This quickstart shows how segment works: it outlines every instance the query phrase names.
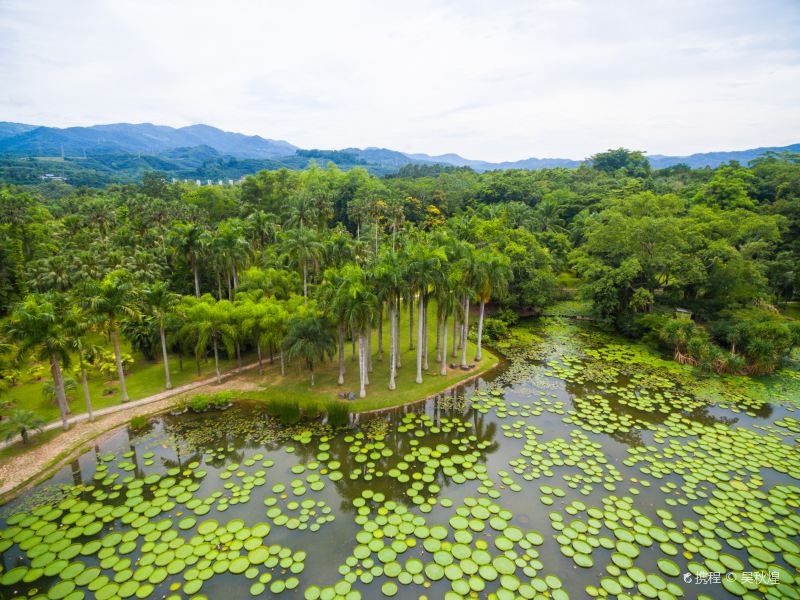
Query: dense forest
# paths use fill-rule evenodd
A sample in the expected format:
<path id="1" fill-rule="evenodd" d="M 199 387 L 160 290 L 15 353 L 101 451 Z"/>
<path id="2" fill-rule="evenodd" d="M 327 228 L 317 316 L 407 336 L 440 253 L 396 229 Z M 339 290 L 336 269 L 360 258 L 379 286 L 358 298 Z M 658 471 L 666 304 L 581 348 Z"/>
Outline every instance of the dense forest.
<path id="1" fill-rule="evenodd" d="M 157 171 L 147 173 L 139 183 L 109 185 L 99 189 L 76 187 L 60 182 L 0 187 L 0 302 L 3 388 L 12 386 L 31 357 L 48 366 L 57 399 L 63 406 L 65 367 L 79 374 L 95 359 L 90 341 L 100 334 L 113 343 L 123 402 L 126 398 L 121 338 L 153 360 L 167 360 L 168 351 L 197 357 L 269 352 L 305 362 L 313 382 L 313 366 L 341 349 L 350 337 L 359 347 L 359 379 L 362 396 L 367 382 L 370 330 L 389 319 L 389 357 L 403 337 L 423 339 L 434 326 L 443 370 L 450 335 L 477 340 L 498 336 L 521 314 L 536 314 L 560 299 L 584 300 L 588 315 L 627 335 L 660 346 L 679 360 L 709 371 L 758 375 L 774 372 L 800 343 L 800 323 L 789 316 L 800 293 L 800 154 L 769 154 L 745 166 L 734 162 L 711 170 L 677 166 L 653 171 L 642 153 L 620 149 L 598 154 L 577 169 L 510 170 L 476 173 L 467 168 L 410 166 L 380 179 L 359 167 L 344 172 L 331 165 L 303 170 L 261 171 L 233 187 L 172 183 Z M 429 358 L 420 344 L 417 365 L 418 381 Z M 412 316 L 426 314 L 428 303 L 436 307 L 436 324 Z M 410 311 L 409 329 L 401 332 L 399 311 Z M 460 364 L 470 362 L 464 342 Z"/>

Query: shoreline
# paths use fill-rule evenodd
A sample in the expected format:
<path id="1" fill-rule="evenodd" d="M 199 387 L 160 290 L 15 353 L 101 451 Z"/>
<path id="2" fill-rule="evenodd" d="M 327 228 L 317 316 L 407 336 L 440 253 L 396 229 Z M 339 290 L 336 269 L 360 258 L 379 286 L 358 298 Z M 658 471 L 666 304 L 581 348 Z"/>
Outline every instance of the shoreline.
<path id="1" fill-rule="evenodd" d="M 216 383 L 205 381 L 191 384 L 179 390 L 172 390 L 164 397 L 143 399 L 116 407 L 90 422 L 84 413 L 74 417 L 73 427 L 29 452 L 0 461 L 0 475 L 10 470 L 10 476 L 4 477 L 0 493 L 0 507 L 12 501 L 22 493 L 50 477 L 77 456 L 88 450 L 88 446 L 109 437 L 128 425 L 131 418 L 138 416 L 154 417 L 169 411 L 174 405 L 178 397 Z M 435 393 L 415 400 L 363 411 L 352 411 L 351 415 L 373 415 L 428 401 L 473 381 L 500 366 L 502 358 L 491 364 Z M 247 365 L 235 371 L 229 371 L 228 375 L 237 375 L 242 372 L 256 367 L 258 363 Z M 78 435 L 78 439 L 70 442 L 64 438 L 63 433 Z M 21 473 L 35 473 L 29 476 L 15 476 Z M 59 421 L 47 425 L 53 425 L 62 426 Z"/>

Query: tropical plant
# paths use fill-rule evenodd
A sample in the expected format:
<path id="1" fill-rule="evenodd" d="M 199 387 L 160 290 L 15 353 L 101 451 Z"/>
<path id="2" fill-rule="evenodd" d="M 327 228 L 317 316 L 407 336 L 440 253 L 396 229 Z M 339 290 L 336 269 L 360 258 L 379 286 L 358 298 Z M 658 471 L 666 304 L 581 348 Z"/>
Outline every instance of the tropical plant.
<path id="1" fill-rule="evenodd" d="M 23 444 L 27 444 L 29 440 L 29 436 L 30 432 L 42 432 L 46 421 L 32 411 L 26 410 L 16 410 L 9 415 L 4 417 L 0 425 L 0 429 L 7 441 L 18 435 L 21 437 Z"/>
<path id="2" fill-rule="evenodd" d="M 139 299 L 140 291 L 128 273 L 122 270 L 117 270 L 110 273 L 100 281 L 86 286 L 84 304 L 89 311 L 94 321 L 111 339 L 113 344 L 122 403 L 129 401 L 122 361 L 120 345 L 120 329 L 122 319 L 134 319 L 140 315 Z"/>
<path id="3" fill-rule="evenodd" d="M 286 355 L 290 360 L 299 359 L 303 360 L 310 372 L 310 385 L 314 387 L 314 364 L 322 361 L 333 356 L 336 348 L 336 343 L 330 322 L 321 315 L 312 311 L 304 311 L 288 319 L 287 332 L 282 344 L 286 351 Z"/>
<path id="4" fill-rule="evenodd" d="M 21 302 L 14 306 L 11 313 L 3 325 L 4 334 L 17 345 L 17 359 L 21 362 L 31 355 L 36 359 L 49 362 L 54 387 L 64 430 L 68 429 L 67 415 L 69 410 L 65 392 L 62 365 L 67 368 L 71 361 L 71 346 L 67 331 L 64 326 L 67 305 L 65 297 L 57 292 L 47 292 L 43 294 L 30 294 Z"/>

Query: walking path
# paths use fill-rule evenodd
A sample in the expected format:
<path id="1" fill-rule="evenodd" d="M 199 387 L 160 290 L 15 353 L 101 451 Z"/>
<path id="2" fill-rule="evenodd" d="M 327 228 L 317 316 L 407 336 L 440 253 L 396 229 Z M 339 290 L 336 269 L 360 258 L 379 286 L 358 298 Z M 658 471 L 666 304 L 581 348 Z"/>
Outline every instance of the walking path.
<path id="1" fill-rule="evenodd" d="M 0 498 L 34 478 L 40 478 L 45 472 L 53 469 L 73 452 L 103 433 L 129 422 L 136 415 L 158 413 L 171 407 L 174 397 L 201 387 L 216 383 L 216 376 L 194 382 L 137 400 L 95 411 L 93 421 L 89 421 L 86 413 L 69 418 L 70 429 L 47 443 L 13 458 L 0 465 Z M 233 369 L 222 374 L 223 379 L 257 367 L 257 363 Z M 44 430 L 60 429 L 62 425 L 60 420 L 45 425 Z M 3 443 L 0 447 L 5 447 L 15 442 Z"/>

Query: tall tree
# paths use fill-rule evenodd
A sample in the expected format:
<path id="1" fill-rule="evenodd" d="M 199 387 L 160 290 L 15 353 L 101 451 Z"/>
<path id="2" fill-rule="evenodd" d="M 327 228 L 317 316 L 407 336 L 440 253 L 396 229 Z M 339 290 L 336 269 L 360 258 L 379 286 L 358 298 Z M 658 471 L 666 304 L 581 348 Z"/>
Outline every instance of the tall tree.
<path id="1" fill-rule="evenodd" d="M 17 359 L 22 362 L 32 355 L 38 360 L 49 362 L 54 387 L 64 430 L 68 429 L 68 408 L 61 365 L 67 367 L 70 363 L 70 342 L 64 326 L 64 316 L 67 312 L 66 301 L 63 295 L 57 292 L 48 292 L 43 294 L 30 294 L 21 302 L 14 306 L 10 315 L 3 324 L 4 333 L 17 345 Z"/>
<path id="2" fill-rule="evenodd" d="M 169 232 L 169 241 L 176 252 L 187 261 L 191 269 L 193 277 L 195 296 L 200 298 L 200 288 L 198 264 L 203 248 L 203 236 L 204 230 L 198 223 L 176 223 Z"/>
<path id="3" fill-rule="evenodd" d="M 474 285 L 480 304 L 477 334 L 477 346 L 475 360 L 480 361 L 482 357 L 482 339 L 485 304 L 493 297 L 501 296 L 506 293 L 510 281 L 513 275 L 508 258 L 492 250 L 483 248 L 477 251 L 475 260 Z"/>
<path id="4" fill-rule="evenodd" d="M 170 373 L 166 335 L 166 322 L 169 315 L 176 310 L 179 303 L 178 295 L 170 291 L 167 282 L 157 282 L 144 288 L 142 298 L 145 314 L 154 319 L 158 324 L 160 341 L 165 377 L 165 389 L 172 389 L 172 385 Z"/>
<path id="5" fill-rule="evenodd" d="M 438 247 L 434 248 L 424 243 L 416 242 L 411 245 L 407 253 L 407 270 L 411 286 L 417 295 L 418 300 L 417 333 L 417 364 L 416 383 L 422 383 L 423 355 L 427 347 L 424 327 L 427 296 L 431 288 L 442 275 L 442 266 L 447 260 L 444 250 Z"/>
<path id="6" fill-rule="evenodd" d="M 318 268 L 322 254 L 323 248 L 315 231 L 305 228 L 286 230 L 283 240 L 283 249 L 292 265 L 301 271 L 303 280 L 303 297 L 308 299 L 308 282 L 310 270 Z"/>
<path id="7" fill-rule="evenodd" d="M 303 311 L 289 319 L 286 336 L 283 343 L 288 359 L 302 359 L 305 363 L 310 372 L 310 385 L 314 387 L 314 365 L 332 356 L 335 351 L 336 344 L 330 323 L 320 314 L 310 311 Z"/>
<path id="8" fill-rule="evenodd" d="M 92 315 L 95 322 L 111 339 L 113 344 L 122 402 L 127 402 L 129 399 L 126 386 L 120 346 L 120 329 L 122 320 L 128 318 L 137 318 L 140 313 L 139 299 L 140 291 L 128 273 L 122 270 L 117 270 L 110 273 L 100 281 L 90 284 L 85 291 L 86 295 L 84 303 Z"/>
<path id="9" fill-rule="evenodd" d="M 189 304 L 185 310 L 186 314 L 186 321 L 182 329 L 182 334 L 191 336 L 196 339 L 195 354 L 199 357 L 207 348 L 211 344 L 214 356 L 216 379 L 217 383 L 221 383 L 221 374 L 219 362 L 219 345 L 223 343 L 229 355 L 233 355 L 236 333 L 230 322 L 232 304 L 226 300 L 217 301 L 209 294 L 205 294 L 199 301 Z"/>

